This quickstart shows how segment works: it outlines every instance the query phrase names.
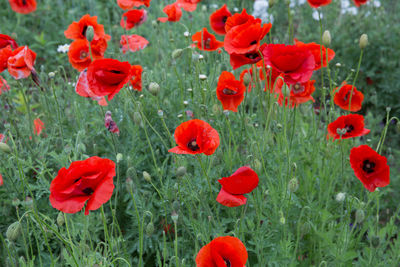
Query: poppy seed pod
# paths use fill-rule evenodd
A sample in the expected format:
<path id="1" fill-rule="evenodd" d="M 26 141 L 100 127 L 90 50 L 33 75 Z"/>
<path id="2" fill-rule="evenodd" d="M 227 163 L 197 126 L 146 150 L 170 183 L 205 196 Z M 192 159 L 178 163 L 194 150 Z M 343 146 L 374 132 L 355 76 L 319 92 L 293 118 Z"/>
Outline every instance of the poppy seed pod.
<path id="1" fill-rule="evenodd" d="M 174 59 L 178 59 L 183 53 L 183 49 L 175 49 L 172 53 L 172 58 Z"/>
<path id="2" fill-rule="evenodd" d="M 149 86 L 149 92 L 155 96 L 158 95 L 159 91 L 160 91 L 160 87 L 158 83 L 154 82 L 151 82 Z"/>
<path id="3" fill-rule="evenodd" d="M 331 35 L 329 30 L 326 30 L 323 34 L 322 38 L 322 42 L 324 46 L 329 47 L 331 43 Z"/>
<path id="4" fill-rule="evenodd" d="M 178 167 L 178 168 L 176 172 L 176 176 L 179 177 L 183 177 L 186 173 L 187 171 L 185 166 L 182 166 Z"/>
<path id="5" fill-rule="evenodd" d="M 59 212 L 56 220 L 57 221 L 57 225 L 60 226 L 62 226 L 65 222 L 64 214 L 61 212 Z"/>
<path id="6" fill-rule="evenodd" d="M 94 38 L 94 30 L 93 26 L 89 25 L 86 30 L 86 38 L 90 43 Z"/>
<path id="7" fill-rule="evenodd" d="M 0 150 L 6 153 L 11 153 L 11 149 L 6 143 L 0 142 Z"/>
<path id="8" fill-rule="evenodd" d="M 8 240 L 13 241 L 14 241 L 19 237 L 21 230 L 21 226 L 19 221 L 15 221 L 17 222 L 12 223 L 8 228 L 6 232 L 6 236 Z"/>
<path id="9" fill-rule="evenodd" d="M 147 182 L 151 182 L 151 177 L 149 173 L 145 171 L 143 171 L 143 177 Z"/>
<path id="10" fill-rule="evenodd" d="M 369 43 L 368 40 L 368 35 L 366 34 L 362 34 L 359 41 L 359 45 L 360 49 L 365 49 Z"/>

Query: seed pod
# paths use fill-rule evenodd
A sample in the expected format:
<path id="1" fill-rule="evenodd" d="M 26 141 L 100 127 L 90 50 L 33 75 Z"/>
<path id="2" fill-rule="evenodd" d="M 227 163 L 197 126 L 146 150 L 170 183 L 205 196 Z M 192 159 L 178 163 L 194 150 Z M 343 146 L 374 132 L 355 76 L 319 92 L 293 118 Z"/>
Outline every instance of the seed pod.
<path id="1" fill-rule="evenodd" d="M 246 72 L 243 77 L 243 82 L 246 87 L 251 83 L 251 74 L 250 76 L 249 72 Z"/>
<path id="2" fill-rule="evenodd" d="M 0 150 L 6 153 L 11 153 L 11 149 L 6 143 L 0 142 Z"/>
<path id="3" fill-rule="evenodd" d="M 299 187 L 299 180 L 298 182 L 297 178 L 293 178 L 289 181 L 288 186 L 288 190 L 293 193 L 297 191 Z"/>
<path id="4" fill-rule="evenodd" d="M 177 223 L 178 219 L 179 216 L 177 212 L 173 211 L 171 215 L 171 219 L 172 219 L 174 223 Z"/>
<path id="5" fill-rule="evenodd" d="M 172 53 L 172 57 L 173 59 L 177 59 L 182 56 L 183 53 L 183 49 L 175 49 Z"/>
<path id="6" fill-rule="evenodd" d="M 93 26 L 91 26 L 89 25 L 86 30 L 86 38 L 90 43 L 94 38 L 94 30 Z"/>

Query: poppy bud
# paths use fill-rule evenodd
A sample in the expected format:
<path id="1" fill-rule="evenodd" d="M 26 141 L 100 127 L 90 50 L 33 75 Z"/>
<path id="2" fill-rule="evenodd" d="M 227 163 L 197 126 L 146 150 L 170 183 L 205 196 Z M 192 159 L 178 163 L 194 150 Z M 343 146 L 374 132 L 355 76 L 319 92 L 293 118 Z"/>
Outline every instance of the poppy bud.
<path id="1" fill-rule="evenodd" d="M 135 179 L 139 178 L 138 177 L 136 171 L 137 170 L 133 167 L 131 167 L 127 169 L 126 176 L 129 177 L 133 177 Z"/>
<path id="2" fill-rule="evenodd" d="M 360 38 L 359 43 L 360 49 L 362 49 L 366 48 L 369 42 L 368 41 L 368 35 L 366 34 L 362 34 Z"/>
<path id="3" fill-rule="evenodd" d="M 90 43 L 94 38 L 94 29 L 93 27 L 89 25 L 86 30 L 86 38 Z"/>
<path id="4" fill-rule="evenodd" d="M 324 46 L 329 47 L 331 43 L 331 35 L 329 30 L 326 30 L 323 34 L 322 38 L 322 42 Z"/>
<path id="5" fill-rule="evenodd" d="M 172 219 L 174 223 L 177 223 L 179 215 L 174 210 L 171 215 L 171 219 Z"/>
<path id="6" fill-rule="evenodd" d="M 380 244 L 380 238 L 377 236 L 372 236 L 371 241 L 372 246 L 375 248 L 377 248 Z"/>
<path id="7" fill-rule="evenodd" d="M 283 212 L 279 212 L 281 213 L 281 216 L 279 222 L 283 225 L 284 225 L 286 221 L 284 215 L 283 217 Z"/>
<path id="8" fill-rule="evenodd" d="M 216 104 L 215 103 L 212 107 L 212 110 L 215 115 L 217 115 L 221 114 L 221 110 L 220 105 Z"/>
<path id="9" fill-rule="evenodd" d="M 345 193 L 339 192 L 336 196 L 335 198 L 337 202 L 343 202 L 345 199 Z"/>
<path id="10" fill-rule="evenodd" d="M 289 86 L 287 86 L 286 82 L 282 87 L 282 93 L 284 97 L 289 97 L 290 93 L 290 89 Z"/>
<path id="11" fill-rule="evenodd" d="M 19 266 L 27 266 L 25 259 L 22 255 L 19 259 Z"/>
<path id="12" fill-rule="evenodd" d="M 17 222 L 12 223 L 8 228 L 6 232 L 6 236 L 8 240 L 13 241 L 14 241 L 19 237 L 21 230 L 21 226 L 19 221 L 15 221 Z"/>
<path id="13" fill-rule="evenodd" d="M 117 163 L 118 163 L 123 160 L 123 154 L 119 153 L 116 155 L 116 159 Z"/>
<path id="14" fill-rule="evenodd" d="M 246 72 L 243 77 L 243 84 L 247 87 L 251 82 L 251 74 L 250 76 L 249 72 Z"/>
<path id="15" fill-rule="evenodd" d="M 6 153 L 11 153 L 11 149 L 6 143 L 0 142 L 0 150 Z"/>
<path id="16" fill-rule="evenodd" d="M 53 72 L 49 72 L 48 75 L 50 79 L 51 77 L 51 79 L 55 77 L 55 73 Z"/>
<path id="17" fill-rule="evenodd" d="M 178 168 L 176 172 L 176 176 L 179 177 L 183 177 L 186 173 L 187 171 L 185 166 L 182 166 L 178 167 Z"/>
<path id="18" fill-rule="evenodd" d="M 143 177 L 147 182 L 151 182 L 151 177 L 149 173 L 145 171 L 143 171 Z"/>
<path id="19" fill-rule="evenodd" d="M 262 170 L 262 164 L 260 160 L 259 159 L 255 159 L 254 162 L 254 167 L 257 172 L 261 172 Z"/>
<path id="20" fill-rule="evenodd" d="M 299 180 L 298 182 L 297 178 L 293 178 L 289 181 L 288 186 L 288 190 L 293 193 L 297 191 L 299 187 Z"/>
<path id="21" fill-rule="evenodd" d="M 183 53 L 183 49 L 175 49 L 172 53 L 172 58 L 174 59 L 178 59 Z"/>
<path id="22" fill-rule="evenodd" d="M 151 82 L 149 86 L 149 92 L 155 96 L 158 95 L 159 91 L 160 91 L 160 87 L 158 83 L 154 82 Z"/>
<path id="23" fill-rule="evenodd" d="M 140 113 L 136 111 L 137 112 L 134 112 L 133 116 L 133 120 L 135 124 L 141 127 L 143 127 L 142 119 Z"/>
<path id="24" fill-rule="evenodd" d="M 59 212 L 56 220 L 59 227 L 60 225 L 60 227 L 65 223 L 65 219 L 64 216 L 62 212 Z"/>
<path id="25" fill-rule="evenodd" d="M 355 214 L 355 217 L 356 223 L 361 223 L 365 218 L 365 214 L 363 210 L 362 209 L 358 209 Z"/>
<path id="26" fill-rule="evenodd" d="M 147 224 L 146 229 L 146 234 L 149 236 L 151 236 L 154 232 L 155 227 L 154 226 L 153 222 L 151 222 Z"/>
<path id="27" fill-rule="evenodd" d="M 158 110 L 157 114 L 158 114 L 159 117 L 163 117 L 164 113 L 163 110 Z"/>

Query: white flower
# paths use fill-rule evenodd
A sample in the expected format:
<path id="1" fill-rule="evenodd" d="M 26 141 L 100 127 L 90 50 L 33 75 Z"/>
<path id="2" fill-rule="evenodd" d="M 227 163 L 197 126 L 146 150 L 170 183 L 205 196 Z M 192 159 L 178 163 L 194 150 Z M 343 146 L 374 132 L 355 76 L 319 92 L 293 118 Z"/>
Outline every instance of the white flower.
<path id="1" fill-rule="evenodd" d="M 69 44 L 65 44 L 63 45 L 59 45 L 57 49 L 57 52 L 62 53 L 67 53 L 69 50 L 70 45 Z"/>
<path id="2" fill-rule="evenodd" d="M 345 200 L 345 196 L 346 194 L 342 192 L 339 192 L 336 196 L 335 198 L 337 202 L 343 202 Z"/>
<path id="3" fill-rule="evenodd" d="M 317 10 L 315 9 L 313 9 L 313 11 L 312 15 L 313 19 L 319 21 L 319 15 Z M 322 20 L 323 17 L 323 14 L 321 12 L 320 16 Z"/>
<path id="4" fill-rule="evenodd" d="M 253 7 L 253 11 L 252 15 L 257 18 L 259 18 L 264 22 L 273 22 L 273 16 L 269 14 L 268 13 L 268 1 L 266 0 L 256 0 L 254 3 Z"/>
<path id="5" fill-rule="evenodd" d="M 185 37 L 187 37 L 191 34 L 187 31 L 185 31 L 184 34 Z"/>
<path id="6" fill-rule="evenodd" d="M 207 76 L 203 74 L 199 74 L 199 79 L 202 80 L 206 80 L 207 78 Z"/>

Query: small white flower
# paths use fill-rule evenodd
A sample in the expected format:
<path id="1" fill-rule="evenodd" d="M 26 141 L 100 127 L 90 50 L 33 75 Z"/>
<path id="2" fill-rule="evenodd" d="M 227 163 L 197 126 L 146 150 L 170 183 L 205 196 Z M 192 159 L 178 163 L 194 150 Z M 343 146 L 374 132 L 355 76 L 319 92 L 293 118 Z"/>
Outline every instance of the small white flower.
<path id="1" fill-rule="evenodd" d="M 233 9 L 234 12 L 239 12 L 239 8 L 235 7 Z"/>
<path id="2" fill-rule="evenodd" d="M 341 67 L 341 63 L 336 63 L 336 67 Z"/>
<path id="3" fill-rule="evenodd" d="M 162 117 L 163 115 L 163 111 L 162 110 L 158 110 L 157 115 L 158 113 L 158 116 Z"/>
<path id="4" fill-rule="evenodd" d="M 199 53 L 198 58 L 199 60 L 204 59 L 204 56 L 200 54 Z"/>
<path id="5" fill-rule="evenodd" d="M 184 116 L 182 114 L 178 114 L 177 117 L 180 118 Z"/>
<path id="6" fill-rule="evenodd" d="M 207 91 L 207 89 L 205 88 L 203 88 L 203 91 Z"/>
<path id="7" fill-rule="evenodd" d="M 203 74 L 199 74 L 199 79 L 202 80 L 206 80 L 207 78 L 207 76 Z"/>
<path id="8" fill-rule="evenodd" d="M 67 53 L 69 50 L 70 45 L 69 44 L 65 44 L 63 45 L 59 45 L 57 49 L 57 52 L 62 53 Z"/>
<path id="9" fill-rule="evenodd" d="M 187 37 L 191 34 L 187 31 L 185 31 L 184 34 L 185 37 Z"/>
<path id="10" fill-rule="evenodd" d="M 219 7 L 217 4 L 210 4 L 210 7 L 216 9 Z"/>
<path id="11" fill-rule="evenodd" d="M 185 100 L 184 102 L 183 100 L 183 103 L 185 106 L 189 104 L 189 102 Z"/>
<path id="12" fill-rule="evenodd" d="M 188 92 L 192 92 L 194 90 L 192 88 L 188 88 L 187 90 Z"/>
<path id="13" fill-rule="evenodd" d="M 346 194 L 342 192 L 339 192 L 336 196 L 335 198 L 337 202 L 343 202 L 345 200 Z"/>
<path id="14" fill-rule="evenodd" d="M 314 9 L 312 15 L 313 19 L 319 21 L 319 16 L 318 11 Z M 321 20 L 323 18 L 323 14 L 320 14 Z"/>
<path id="15" fill-rule="evenodd" d="M 49 72 L 51 73 L 48 73 L 49 78 L 54 78 L 55 77 L 55 73 L 53 72 Z"/>

